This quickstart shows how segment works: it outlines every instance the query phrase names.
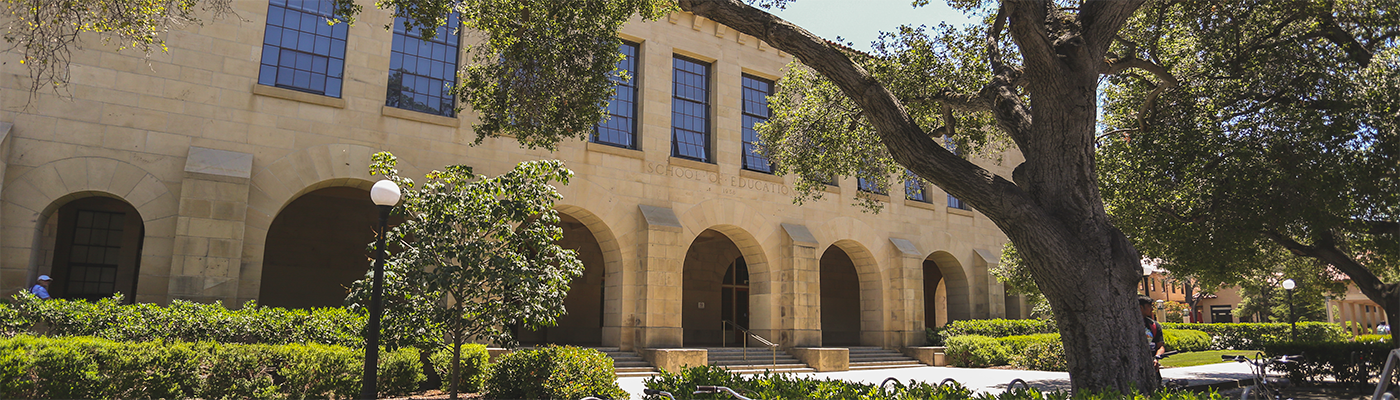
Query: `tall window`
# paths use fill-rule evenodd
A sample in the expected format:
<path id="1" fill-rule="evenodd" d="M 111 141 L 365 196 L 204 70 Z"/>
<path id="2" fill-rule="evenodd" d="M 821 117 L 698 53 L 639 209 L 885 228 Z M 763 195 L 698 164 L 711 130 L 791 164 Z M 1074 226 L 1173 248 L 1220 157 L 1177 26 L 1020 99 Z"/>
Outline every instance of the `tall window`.
<path id="1" fill-rule="evenodd" d="M 608 103 L 608 119 L 595 126 L 592 142 L 632 149 L 636 148 L 635 134 L 636 130 L 637 88 L 636 63 L 639 47 L 636 43 L 625 42 L 619 47 L 624 58 L 618 62 L 616 69 L 629 75 L 631 79 L 625 80 L 614 77 L 614 83 L 615 93 Z"/>
<path id="2" fill-rule="evenodd" d="M 77 298 L 98 299 L 109 296 L 115 292 L 119 260 L 123 240 L 124 213 L 78 210 L 72 243 L 68 274 L 66 281 L 66 296 Z"/>
<path id="3" fill-rule="evenodd" d="M 432 40 L 423 40 L 421 32 L 416 29 L 411 32 L 407 31 L 404 17 L 396 17 L 393 37 L 386 105 L 393 107 L 450 117 L 454 115 L 455 102 L 454 97 L 450 92 L 455 83 L 459 51 L 459 38 L 455 29 L 459 26 L 457 13 L 450 14 L 446 24 L 438 28 Z"/>
<path id="4" fill-rule="evenodd" d="M 905 183 L 906 195 L 906 199 L 921 202 L 927 203 L 931 202 L 930 198 L 927 193 L 927 190 L 923 181 L 918 178 L 912 171 L 906 170 L 905 173 L 906 178 Z"/>
<path id="5" fill-rule="evenodd" d="M 673 62 L 673 112 L 672 119 L 673 131 L 672 144 L 673 156 L 705 162 L 710 162 L 709 100 L 708 87 L 710 65 L 699 61 L 676 55 Z"/>
<path id="6" fill-rule="evenodd" d="M 347 24 L 327 25 L 333 9 L 331 0 L 270 0 L 258 83 L 340 98 L 346 45 Z"/>
<path id="7" fill-rule="evenodd" d="M 743 144 L 743 168 L 750 170 L 768 173 L 772 173 L 773 169 L 772 164 L 766 157 L 759 153 L 761 146 L 757 132 L 753 129 L 755 124 L 767 121 L 771 114 L 765 98 L 772 93 L 773 82 L 745 74 L 742 78 L 742 122 Z"/>
<path id="8" fill-rule="evenodd" d="M 947 206 L 950 208 L 965 210 L 971 209 L 961 200 L 949 194 L 947 196 L 948 202 Z M 945 147 L 954 154 L 959 154 L 956 143 L 952 141 L 951 137 L 945 137 Z"/>
<path id="9" fill-rule="evenodd" d="M 887 191 L 882 189 L 877 186 L 876 182 L 867 179 L 862 177 L 858 177 L 858 190 L 883 195 L 887 194 Z"/>

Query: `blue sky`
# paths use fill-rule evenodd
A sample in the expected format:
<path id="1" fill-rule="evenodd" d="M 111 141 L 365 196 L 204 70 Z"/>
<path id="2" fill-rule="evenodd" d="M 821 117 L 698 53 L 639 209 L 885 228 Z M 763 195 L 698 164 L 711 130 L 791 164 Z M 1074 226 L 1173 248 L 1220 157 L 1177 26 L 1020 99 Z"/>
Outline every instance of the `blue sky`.
<path id="1" fill-rule="evenodd" d="M 882 31 L 893 31 L 900 25 L 921 25 L 935 26 L 941 22 L 947 22 L 955 26 L 960 26 L 972 21 L 958 11 L 951 9 L 942 0 L 932 0 L 930 5 L 917 8 L 912 7 L 911 0 L 797 0 L 789 4 L 785 10 L 768 10 L 781 17 L 827 39 L 834 40 L 839 36 L 859 50 L 869 51 L 872 43 Z"/>

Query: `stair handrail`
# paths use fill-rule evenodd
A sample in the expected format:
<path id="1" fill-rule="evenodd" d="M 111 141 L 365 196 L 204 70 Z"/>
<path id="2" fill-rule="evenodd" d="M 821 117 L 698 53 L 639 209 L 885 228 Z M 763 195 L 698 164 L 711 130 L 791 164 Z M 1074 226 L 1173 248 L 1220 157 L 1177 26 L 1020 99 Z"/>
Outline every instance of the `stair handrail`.
<path id="1" fill-rule="evenodd" d="M 762 344 L 770 348 L 772 352 L 772 364 L 776 369 L 776 349 L 780 346 L 768 340 L 739 325 L 731 320 L 722 320 L 721 332 L 722 340 L 722 347 L 727 346 L 727 334 L 723 333 L 725 323 L 744 333 L 745 335 L 745 340 L 742 340 L 743 348 L 742 356 L 744 360 L 747 360 L 747 338 L 753 338 L 757 340 Z"/>

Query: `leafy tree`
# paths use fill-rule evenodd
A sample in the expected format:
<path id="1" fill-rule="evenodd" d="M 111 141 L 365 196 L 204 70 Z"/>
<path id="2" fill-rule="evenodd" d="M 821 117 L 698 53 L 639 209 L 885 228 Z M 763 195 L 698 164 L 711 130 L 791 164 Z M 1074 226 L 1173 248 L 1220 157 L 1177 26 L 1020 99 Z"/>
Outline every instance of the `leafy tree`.
<path id="1" fill-rule="evenodd" d="M 434 334 L 439 328 L 452 343 L 451 396 L 455 399 L 461 362 L 460 345 L 472 339 L 512 346 L 516 343 L 508 327 L 519 324 L 534 329 L 555 324 L 555 318 L 562 313 L 570 281 L 582 274 L 583 268 L 574 251 L 565 249 L 555 243 L 562 238 L 558 215 L 552 204 L 561 197 L 551 182 L 567 183 L 572 174 L 559 160 L 525 161 L 506 174 L 490 178 L 473 174 L 468 166 L 451 166 L 428 174 L 422 186 L 417 188 L 412 180 L 398 175 L 395 156 L 386 152 L 374 154 L 371 171 L 404 187 L 402 200 L 396 211 L 407 218 L 387 235 L 387 247 L 394 250 L 386 259 L 389 286 L 386 291 L 386 316 L 401 313 L 399 323 L 408 318 L 424 318 L 423 322 L 406 322 L 388 342 L 406 343 L 412 335 Z M 368 279 L 357 282 L 351 299 L 367 299 L 370 286 Z"/>
<path id="2" fill-rule="evenodd" d="M 1269 289 L 1285 276 L 1300 281 L 1295 303 L 1305 290 L 1312 305 L 1313 288 L 1329 285 L 1336 270 L 1348 275 L 1367 297 L 1385 306 L 1390 324 L 1400 322 L 1400 131 L 1400 18 L 1390 1 L 1343 0 L 1246 2 L 1186 1 L 1157 2 L 1147 5 L 1120 35 L 1119 58 L 1150 60 L 1156 67 L 1145 74 L 1121 74 L 1108 79 L 1103 135 L 1099 160 L 1104 197 L 1111 214 L 1145 255 L 1163 259 L 1168 270 L 1194 275 L 1211 284 L 1242 284 L 1254 297 L 1249 306 L 1277 320 L 1280 295 Z M 1171 22 L 1178 20 L 1200 21 L 1187 27 Z"/>

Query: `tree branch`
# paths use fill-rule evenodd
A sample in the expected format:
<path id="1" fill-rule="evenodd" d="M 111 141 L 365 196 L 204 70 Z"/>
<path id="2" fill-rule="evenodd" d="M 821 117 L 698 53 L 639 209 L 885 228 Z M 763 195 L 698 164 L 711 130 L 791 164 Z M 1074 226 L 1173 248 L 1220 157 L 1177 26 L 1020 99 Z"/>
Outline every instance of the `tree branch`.
<path id="1" fill-rule="evenodd" d="M 1118 74 L 1130 68 L 1142 69 L 1151 73 L 1159 80 L 1156 88 L 1147 95 L 1143 104 L 1137 115 L 1139 130 L 1148 131 L 1145 122 L 1155 108 L 1157 98 L 1164 92 L 1179 85 L 1179 80 L 1164 67 L 1155 63 L 1132 56 L 1125 58 L 1119 58 L 1106 61 L 1102 69 L 1102 74 L 1113 75 Z"/>
<path id="2" fill-rule="evenodd" d="M 1083 36 L 1086 44 L 1091 50 L 1092 54 L 1103 54 L 1121 27 L 1136 11 L 1146 0 L 1088 0 L 1081 7 L 1079 18 L 1084 32 Z"/>
<path id="3" fill-rule="evenodd" d="M 1296 255 L 1314 258 L 1331 265 L 1347 275 L 1367 297 L 1379 304 L 1391 304 L 1391 297 L 1395 296 L 1400 285 L 1384 283 L 1372 272 L 1353 258 L 1344 253 L 1335 246 L 1335 236 L 1330 232 L 1324 231 L 1317 234 L 1314 246 L 1308 246 L 1298 242 L 1292 238 L 1274 230 L 1266 230 L 1261 233 L 1274 242 L 1289 250 Z"/>
<path id="4" fill-rule="evenodd" d="M 1344 30 L 1337 21 L 1332 11 L 1335 6 L 1335 1 L 1328 1 L 1328 9 L 1320 11 L 1318 16 L 1323 20 L 1319 26 L 1323 37 L 1342 48 L 1352 60 L 1357 62 L 1363 68 L 1367 67 L 1372 59 L 1373 53 L 1362 44 L 1352 35 Z"/>

